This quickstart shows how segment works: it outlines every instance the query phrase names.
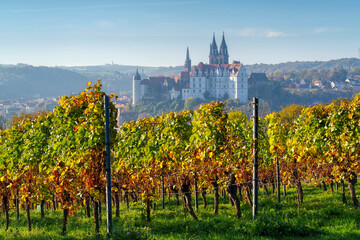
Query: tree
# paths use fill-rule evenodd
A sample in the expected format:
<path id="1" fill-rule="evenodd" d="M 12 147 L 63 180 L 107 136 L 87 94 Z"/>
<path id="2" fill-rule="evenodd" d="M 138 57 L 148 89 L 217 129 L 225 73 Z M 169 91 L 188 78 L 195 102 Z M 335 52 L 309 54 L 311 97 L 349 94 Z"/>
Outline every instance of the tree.
<path id="1" fill-rule="evenodd" d="M 191 98 L 186 99 L 184 105 L 184 109 L 186 110 L 190 110 L 196 107 L 197 104 L 195 99 L 193 97 L 189 97 Z"/>
<path id="2" fill-rule="evenodd" d="M 5 126 L 6 122 L 5 117 L 0 115 L 0 130 L 6 129 L 5 128 Z"/>
<path id="3" fill-rule="evenodd" d="M 205 100 L 209 100 L 210 98 L 210 92 L 207 90 L 206 90 L 203 95 Z"/>
<path id="4" fill-rule="evenodd" d="M 281 118 L 283 123 L 289 123 L 289 124 L 293 122 L 299 115 L 304 107 L 296 104 L 292 104 L 288 106 L 284 108 L 283 107 L 281 111 L 279 111 L 279 114 Z"/>
<path id="5" fill-rule="evenodd" d="M 222 98 L 224 101 L 230 98 L 229 94 L 226 92 L 223 96 Z"/>

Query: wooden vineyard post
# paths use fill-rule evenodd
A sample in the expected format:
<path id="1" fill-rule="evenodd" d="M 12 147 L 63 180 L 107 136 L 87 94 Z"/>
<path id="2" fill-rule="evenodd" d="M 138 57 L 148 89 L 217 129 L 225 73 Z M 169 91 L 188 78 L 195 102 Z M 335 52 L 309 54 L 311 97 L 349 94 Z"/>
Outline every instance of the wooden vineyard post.
<path id="1" fill-rule="evenodd" d="M 19 220 L 19 192 L 17 189 L 16 194 L 15 202 L 16 204 L 16 219 Z"/>
<path id="2" fill-rule="evenodd" d="M 279 204 L 281 202 L 280 193 L 280 174 L 279 163 L 277 155 L 276 158 L 276 174 L 277 190 L 277 198 Z"/>
<path id="3" fill-rule="evenodd" d="M 196 172 L 194 172 L 194 186 L 195 202 L 195 211 L 198 211 L 198 194 L 197 179 Z"/>
<path id="4" fill-rule="evenodd" d="M 111 186 L 111 174 L 110 143 L 110 124 L 109 103 L 109 98 L 106 94 L 104 97 L 105 117 L 105 136 L 106 158 L 106 164 L 105 168 L 106 174 L 106 199 L 107 221 L 107 232 L 109 235 L 112 231 L 112 207 Z"/>
<path id="5" fill-rule="evenodd" d="M 163 211 L 165 207 L 165 189 L 164 182 L 164 178 L 162 175 L 162 207 Z"/>
<path id="6" fill-rule="evenodd" d="M 253 101 L 253 138 L 254 142 L 253 149 L 253 206 L 252 211 L 253 219 L 257 218 L 258 212 L 258 187 L 259 189 L 258 182 L 259 182 L 258 175 L 258 151 L 257 147 L 258 139 L 258 98 L 254 96 Z"/>

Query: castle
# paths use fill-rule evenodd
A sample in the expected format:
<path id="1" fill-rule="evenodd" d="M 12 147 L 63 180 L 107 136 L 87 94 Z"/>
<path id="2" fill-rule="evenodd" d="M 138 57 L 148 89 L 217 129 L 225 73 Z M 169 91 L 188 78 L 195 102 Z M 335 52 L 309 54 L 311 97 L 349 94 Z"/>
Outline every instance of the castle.
<path id="1" fill-rule="evenodd" d="M 197 66 L 191 67 L 191 60 L 189 54 L 189 48 L 187 48 L 186 54 L 186 58 L 183 71 L 177 76 L 164 77 L 164 76 L 149 77 L 143 80 L 137 71 L 133 79 L 133 105 L 142 100 L 159 98 L 178 99 L 184 100 L 191 97 L 203 99 L 210 98 L 223 98 L 238 99 L 243 103 L 248 102 L 248 76 L 244 65 L 237 61 L 233 61 L 230 65 L 227 46 L 223 35 L 219 50 L 217 46 L 214 33 L 212 42 L 210 46 L 209 63 L 207 64 L 200 62 Z"/>

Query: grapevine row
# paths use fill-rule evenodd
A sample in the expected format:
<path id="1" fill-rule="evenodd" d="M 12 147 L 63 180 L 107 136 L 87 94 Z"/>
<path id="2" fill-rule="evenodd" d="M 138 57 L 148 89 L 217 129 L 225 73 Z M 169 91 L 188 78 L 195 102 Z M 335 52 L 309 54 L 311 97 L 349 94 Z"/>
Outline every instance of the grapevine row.
<path id="1" fill-rule="evenodd" d="M 237 217 L 241 217 L 240 201 L 237 193 L 239 189 L 245 190 L 246 198 L 251 205 L 250 191 L 252 184 L 252 122 L 242 112 L 227 112 L 223 103 L 213 103 L 200 106 L 198 110 L 173 113 L 126 122 L 116 132 L 116 108 L 110 103 L 112 147 L 112 169 L 113 195 L 115 200 L 122 191 L 140 196 L 147 206 L 147 218 L 150 222 L 150 204 L 158 197 L 157 190 L 164 185 L 177 196 L 183 195 L 184 205 L 194 220 L 198 219 L 191 202 L 191 195 L 194 190 L 195 184 L 204 197 L 209 189 L 214 190 L 214 215 L 219 213 L 219 192 L 225 189 L 234 205 Z M 59 199 L 63 211 L 63 222 L 62 231 L 66 231 L 67 218 L 80 206 L 84 204 L 89 210 L 89 203 L 93 202 L 95 231 L 99 231 L 98 201 L 104 202 L 105 190 L 104 116 L 103 95 L 99 81 L 76 96 L 61 97 L 53 113 L 42 113 L 20 116 L 13 120 L 12 127 L 0 132 L 0 192 L 7 219 L 5 228 L 9 227 L 8 212 L 13 199 L 19 199 L 26 207 L 28 227 L 31 231 L 30 204 Z M 352 100 L 294 110 L 290 107 L 278 113 L 273 113 L 259 120 L 259 176 L 262 185 L 275 184 L 275 159 L 279 160 L 283 185 L 294 185 L 297 190 L 299 208 L 303 201 L 302 181 L 313 180 L 316 184 L 323 183 L 348 182 L 349 189 L 354 205 L 358 206 L 354 187 L 359 169 L 360 113 L 360 99 L 356 97 Z"/>

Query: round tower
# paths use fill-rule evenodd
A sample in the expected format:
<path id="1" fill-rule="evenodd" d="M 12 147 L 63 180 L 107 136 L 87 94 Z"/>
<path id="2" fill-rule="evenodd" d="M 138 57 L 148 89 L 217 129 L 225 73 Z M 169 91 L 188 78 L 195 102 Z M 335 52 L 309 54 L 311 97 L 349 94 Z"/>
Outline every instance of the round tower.
<path id="1" fill-rule="evenodd" d="M 136 73 L 133 78 L 133 104 L 135 104 L 141 100 L 141 94 L 140 90 L 141 78 L 140 73 L 139 75 L 138 70 L 137 68 Z"/>

